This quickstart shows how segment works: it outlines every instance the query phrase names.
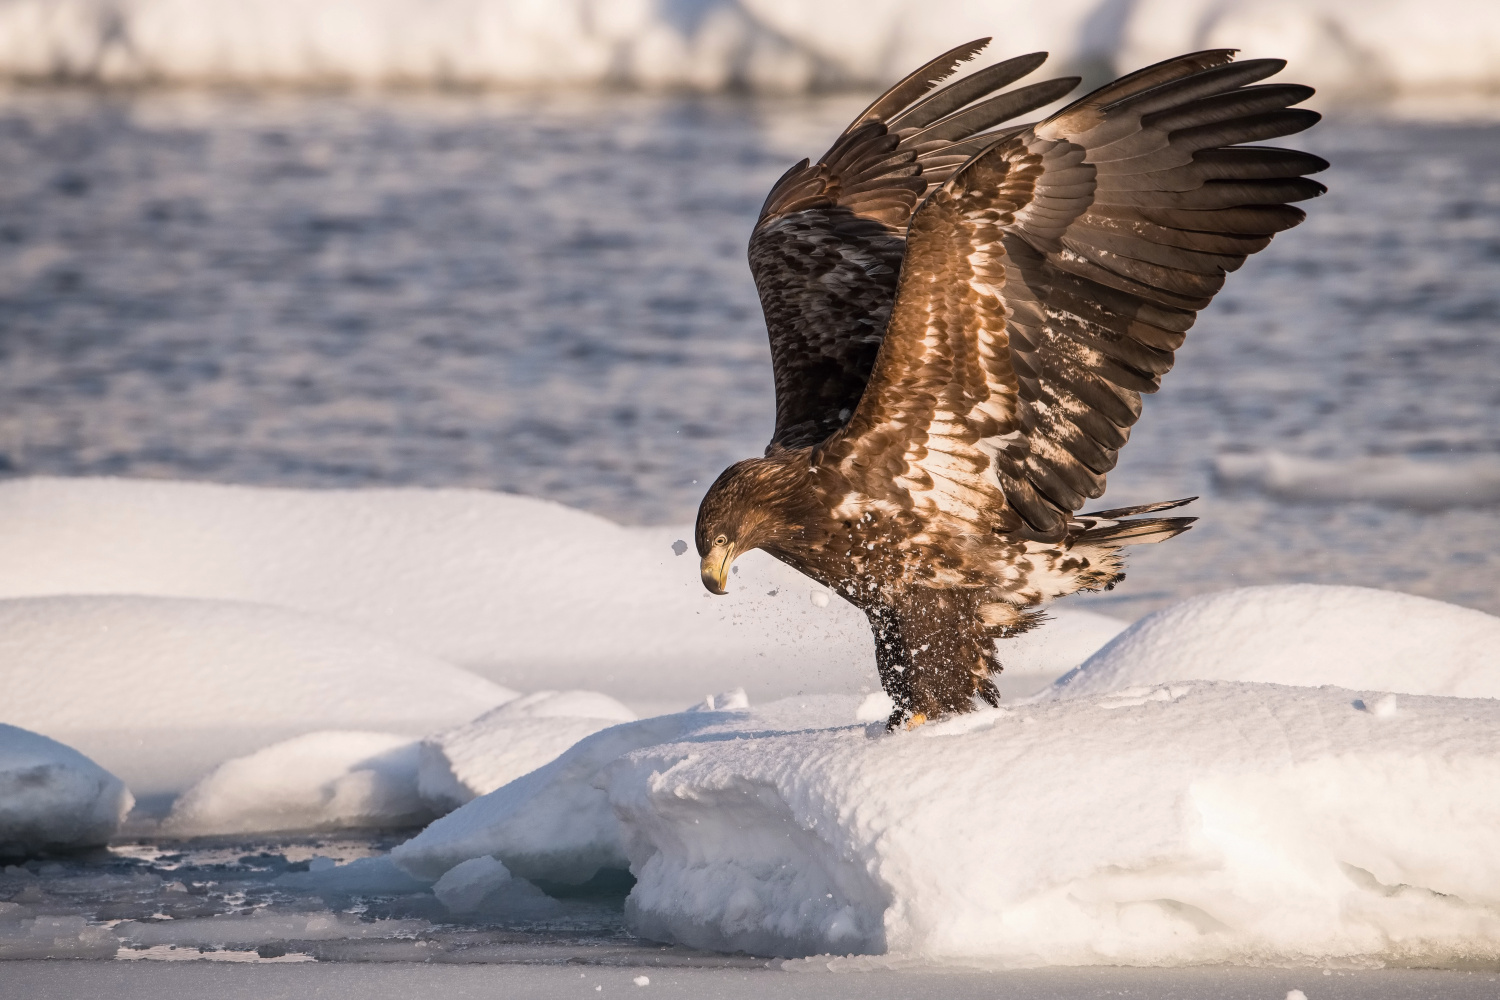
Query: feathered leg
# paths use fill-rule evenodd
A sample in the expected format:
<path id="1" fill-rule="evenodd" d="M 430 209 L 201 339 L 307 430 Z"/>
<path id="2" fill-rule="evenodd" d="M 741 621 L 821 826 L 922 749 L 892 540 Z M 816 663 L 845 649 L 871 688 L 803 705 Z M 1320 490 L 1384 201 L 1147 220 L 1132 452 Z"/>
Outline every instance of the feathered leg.
<path id="1" fill-rule="evenodd" d="M 911 661 L 901 630 L 899 617 L 895 609 L 883 604 L 865 609 L 875 640 L 878 674 L 883 688 L 896 706 L 887 723 L 887 730 L 891 731 L 906 723 L 912 717 L 913 708 L 910 680 L 912 675 Z"/>

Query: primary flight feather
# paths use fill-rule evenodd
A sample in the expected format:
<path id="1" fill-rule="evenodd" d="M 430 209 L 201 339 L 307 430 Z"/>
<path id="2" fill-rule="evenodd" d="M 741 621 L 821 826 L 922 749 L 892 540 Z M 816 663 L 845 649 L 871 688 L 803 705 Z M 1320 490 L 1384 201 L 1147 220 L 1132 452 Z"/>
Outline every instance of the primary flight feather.
<path id="1" fill-rule="evenodd" d="M 1184 500 L 1079 515 L 1087 499 L 1099 496 L 1140 411 L 1140 393 L 1155 392 L 1187 330 L 1233 269 L 1305 215 L 1290 204 L 1324 192 L 1308 175 L 1328 166 L 1312 154 L 1246 144 L 1302 131 L 1319 117 L 1295 106 L 1313 94 L 1307 86 L 1259 83 L 1285 66 L 1280 60 L 1234 61 L 1231 49 L 1191 53 L 1120 78 L 1035 124 L 1004 124 L 1065 96 L 1079 81 L 1070 77 L 999 92 L 1040 66 L 1046 54 L 1019 56 L 933 90 L 989 42 L 985 38 L 945 53 L 894 86 L 855 119 L 817 164 L 798 163 L 773 186 L 750 241 L 749 257 L 769 329 L 776 388 L 776 428 L 765 455 L 731 465 L 712 486 L 699 509 L 696 537 L 705 587 L 722 594 L 732 559 L 758 547 L 835 591 L 865 612 L 874 630 L 879 678 L 896 706 L 889 725 L 912 724 L 998 700 L 991 676 L 1002 668 L 992 640 L 1025 630 L 1043 600 L 1112 585 L 1121 575 L 1122 546 L 1163 540 L 1186 530 L 1192 518 L 1141 517 L 1188 503 Z"/>

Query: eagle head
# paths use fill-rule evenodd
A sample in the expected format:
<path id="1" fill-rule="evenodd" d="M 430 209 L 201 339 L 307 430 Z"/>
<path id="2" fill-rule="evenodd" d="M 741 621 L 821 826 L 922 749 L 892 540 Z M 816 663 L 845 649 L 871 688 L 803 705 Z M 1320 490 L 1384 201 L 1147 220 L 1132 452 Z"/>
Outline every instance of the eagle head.
<path id="1" fill-rule="evenodd" d="M 726 469 L 711 486 L 700 505 L 695 532 L 696 547 L 701 559 L 701 580 L 710 593 L 724 595 L 732 563 L 741 554 L 776 542 L 800 531 L 799 518 L 793 515 L 800 501 L 805 502 L 805 484 L 797 481 L 788 463 L 768 457 L 746 459 Z"/>

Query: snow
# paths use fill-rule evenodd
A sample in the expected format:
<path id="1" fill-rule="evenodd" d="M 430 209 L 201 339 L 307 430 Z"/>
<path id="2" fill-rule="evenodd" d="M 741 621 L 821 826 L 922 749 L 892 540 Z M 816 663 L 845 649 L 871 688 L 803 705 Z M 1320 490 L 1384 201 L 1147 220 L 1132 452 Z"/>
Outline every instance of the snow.
<path id="1" fill-rule="evenodd" d="M 0 567 L 0 596 L 124 593 L 265 603 L 334 619 L 522 691 L 571 688 L 602 691 L 640 711 L 676 710 L 707 693 L 743 685 L 756 700 L 801 692 L 855 690 L 873 683 L 873 642 L 862 614 L 841 600 L 819 609 L 808 600 L 809 582 L 760 552 L 742 560 L 729 597 L 714 599 L 703 590 L 693 558 L 675 556 L 670 546 L 680 531 L 623 528 L 604 519 L 542 500 L 469 490 L 295 490 L 106 479 L 30 479 L 0 484 L 0 544 L 9 555 Z"/>
<path id="2" fill-rule="evenodd" d="M 418 878 L 436 879 L 457 864 L 481 855 L 492 855 L 521 877 L 575 884 L 586 882 L 602 869 L 625 869 L 628 865 L 622 830 L 604 791 L 594 783 L 603 768 L 618 757 L 640 748 L 685 740 L 844 724 L 854 721 L 857 697 L 828 695 L 787 700 L 760 707 L 716 710 L 705 707 L 613 726 L 580 741 L 556 759 L 441 818 L 392 852 L 393 859 L 405 870 Z"/>
<path id="3" fill-rule="evenodd" d="M 176 800 L 162 830 L 172 836 L 417 826 L 435 814 L 418 793 L 418 743 L 406 735 L 352 731 L 320 731 L 295 737 L 222 764 Z"/>
<path id="4" fill-rule="evenodd" d="M 104 845 L 115 832 L 133 805 L 133 798 L 120 780 L 74 749 L 45 736 L 10 725 L 0 724 L 0 859 L 47 853 L 72 851 Z"/>
<path id="5" fill-rule="evenodd" d="M 639 714 L 675 711 L 710 692 L 744 687 L 754 702 L 795 695 L 873 690 L 873 640 L 863 615 L 844 601 L 814 602 L 821 590 L 792 569 L 757 551 L 738 561 L 728 597 L 709 596 L 703 588 L 692 556 L 677 556 L 682 528 L 627 528 L 559 504 L 506 494 L 470 490 L 287 490 L 148 480 L 21 479 L 0 483 L 0 596 L 134 594 L 276 605 L 305 613 L 297 627 L 323 647 L 353 642 L 376 664 L 390 665 L 381 675 L 366 672 L 371 697 L 384 698 L 380 712 L 365 711 L 363 694 L 340 714 L 334 702 L 303 697 L 284 705 L 276 696 L 281 681 L 256 686 L 266 694 L 250 714 L 316 713 L 318 724 L 301 728 L 367 728 L 422 733 L 386 720 L 416 715 L 416 705 L 446 717 L 426 723 L 428 731 L 466 721 L 504 698 L 459 713 L 434 683 L 434 692 L 412 692 L 412 679 L 387 684 L 381 677 L 398 673 L 460 676 L 432 660 L 467 668 L 516 691 L 576 688 L 613 696 Z M 1079 663 L 1116 626 L 1087 612 L 1056 611 L 1057 621 L 1016 647 L 1016 675 L 1061 673 Z M 244 628 L 212 639 L 213 619 L 235 613 L 207 611 L 206 605 L 180 606 L 183 649 L 242 643 L 259 657 Z M 136 686 L 141 710 L 180 715 L 184 701 L 208 693 L 195 684 L 162 701 Z M 208 711 L 226 711 L 230 727 L 246 708 L 227 699 Z M 46 642 L 71 643 L 60 620 Z M 112 636 L 129 628 L 124 611 L 111 619 Z M 203 608 L 204 620 L 188 629 L 190 606 Z M 1052 635 L 1081 634 L 1047 651 Z M 238 743 L 232 753 L 244 753 L 270 741 Z"/>
<path id="6" fill-rule="evenodd" d="M 895 734 L 884 734 L 878 696 L 795 698 L 728 711 L 697 710 L 621 724 L 588 737 L 552 762 L 445 816 L 391 853 L 396 865 L 428 881 L 473 858 L 488 857 L 523 877 L 578 883 L 605 869 L 629 868 L 638 881 L 626 904 L 632 929 L 643 937 L 710 949 L 782 956 L 878 954 L 882 963 L 927 962 L 994 966 L 1297 962 L 1433 963 L 1500 960 L 1500 656 L 1500 621 L 1479 612 L 1400 594 L 1357 588 L 1298 586 L 1247 588 L 1185 601 L 1124 631 L 1077 670 L 1038 697 Z"/>
<path id="7" fill-rule="evenodd" d="M 439 812 L 446 812 L 496 789 L 554 759 L 584 737 L 615 724 L 636 720 L 635 712 L 607 695 L 585 691 L 541 691 L 513 700 L 464 725 L 433 735 L 420 743 L 419 795 Z"/>
<path id="8" fill-rule="evenodd" d="M 628 902 L 635 930 L 648 937 L 710 948 L 786 955 L 880 953 L 889 957 L 1005 966 L 1289 961 L 1494 962 L 1500 951 L 1500 701 L 1407 696 L 1387 719 L 1364 711 L 1346 691 L 1226 682 L 1196 682 L 1118 697 L 1084 697 L 968 716 L 890 737 L 851 727 L 662 744 L 622 756 L 599 779 L 624 830 L 626 852 L 639 881 Z"/>
<path id="9" fill-rule="evenodd" d="M 1229 489 L 1254 490 L 1279 499 L 1320 503 L 1370 502 L 1392 507 L 1425 510 L 1500 504 L 1500 461 L 1491 456 L 1477 456 L 1457 461 L 1421 461 L 1401 456 L 1384 456 L 1342 461 L 1299 457 L 1272 451 L 1246 454 L 1222 454 L 1214 460 L 1216 482 Z"/>
<path id="10" fill-rule="evenodd" d="M 1362 588 L 1303 584 L 1242 588 L 1185 600 L 1139 620 L 1058 683 L 1052 697 L 1089 697 L 1133 687 L 1193 679 L 1263 682 L 1304 686 L 1332 685 L 1345 688 L 1473 698 L 1500 698 L 1500 617 L 1408 594 Z"/>
<path id="11" fill-rule="evenodd" d="M 515 697 L 515 692 L 359 627 L 283 608 L 238 602 L 115 595 L 0 600 L 0 718 L 75 745 L 120 776 L 137 795 L 183 790 L 220 762 L 297 734 L 326 729 L 369 729 L 407 734 L 407 740 L 462 721 Z M 29 559 L 16 550 L 3 573 L 21 576 Z"/>
<path id="12" fill-rule="evenodd" d="M 1064 66 L 1128 70 L 1183 51 L 1222 46 L 1289 58 L 1296 77 L 1328 90 L 1365 95 L 1394 91 L 1485 90 L 1497 81 L 1500 17 L 1493 5 L 1472 0 L 1064 0 L 1041 6 L 1017 0 L 978 5 L 961 0 L 641 0 L 629 4 L 606 0 L 330 0 L 314 5 L 284 0 L 13 0 L 0 7 L 0 70 L 11 76 L 97 78 L 113 81 L 190 81 L 411 83 L 522 86 L 619 84 L 712 91 L 734 86 L 769 92 L 799 92 L 823 85 L 888 83 L 963 38 L 1003 36 L 1006 55 L 1048 48 Z"/>

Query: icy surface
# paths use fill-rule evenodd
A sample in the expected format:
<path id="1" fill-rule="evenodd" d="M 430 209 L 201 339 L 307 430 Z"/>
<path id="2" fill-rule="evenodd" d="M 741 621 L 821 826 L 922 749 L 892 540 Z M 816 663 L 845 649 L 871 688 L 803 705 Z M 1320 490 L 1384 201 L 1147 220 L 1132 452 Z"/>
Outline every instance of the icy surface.
<path id="1" fill-rule="evenodd" d="M 1500 502 L 1500 459 L 1489 455 L 1462 461 L 1418 461 L 1401 457 L 1378 457 L 1344 461 L 1309 459 L 1273 452 L 1219 455 L 1214 462 L 1215 479 L 1227 489 L 1257 490 L 1280 500 L 1325 503 L 1367 502 L 1419 510 L 1437 510 L 1453 507 L 1492 506 Z"/>
<path id="2" fill-rule="evenodd" d="M 0 714 L 7 720 L 76 745 L 124 779 L 137 795 L 182 790 L 221 761 L 298 733 L 331 728 L 367 728 L 405 733 L 409 739 L 458 723 L 516 696 L 514 692 L 361 628 L 283 608 L 230 601 L 128 596 L 73 596 L 0 600 Z M 182 566 L 190 565 L 192 551 L 205 552 L 181 521 Z M 212 565 L 206 560 L 198 569 L 211 579 Z M 130 590 L 106 585 L 85 590 Z"/>
<path id="3" fill-rule="evenodd" d="M 418 793 L 418 743 L 406 735 L 354 731 L 321 731 L 305 734 L 221 764 L 176 800 L 161 832 L 169 836 L 286 831 L 331 830 L 370 827 L 413 827 L 429 820 L 435 814 Z"/>
<path id="4" fill-rule="evenodd" d="M 50 738 L 10 725 L 0 724 L 0 859 L 11 860 L 33 854 L 75 850 L 103 845 L 113 836 L 133 804 L 133 798 L 121 781 L 79 752 Z"/>
<path id="5" fill-rule="evenodd" d="M 1281 55 L 1318 86 L 1364 94 L 1391 89 L 1484 89 L 1498 80 L 1492 54 L 1500 43 L 1500 19 L 1491 5 L 1475 0 L 1299 0 L 1153 0 L 1123 4 L 1106 0 L 1059 0 L 1043 7 L 1017 0 L 977 5 L 959 0 L 897 0 L 883 3 L 831 0 L 553 0 L 545 5 L 516 0 L 334 0 L 311 7 L 291 0 L 13 0 L 0 9 L 0 69 L 14 76 L 101 78 L 114 81 L 271 81 L 317 84 L 333 81 L 488 85 L 617 84 L 714 90 L 735 86 L 770 91 L 798 91 L 822 84 L 889 82 L 964 38 L 999 34 L 1017 51 L 1051 49 L 1067 64 L 1086 70 L 1129 69 L 1184 51 L 1218 46 L 1243 46 L 1250 55 Z"/>
<path id="6" fill-rule="evenodd" d="M 635 720 L 636 714 L 607 695 L 585 691 L 542 691 L 521 697 L 483 715 L 469 723 L 425 738 L 420 745 L 419 789 L 422 799 L 443 813 L 498 788 L 548 762 L 588 735 L 613 725 Z"/>
<path id="7" fill-rule="evenodd" d="M 602 782 L 622 827 L 636 885 L 628 904 L 634 926 L 644 935 L 707 947 L 786 955 L 863 952 L 1002 965 L 1364 960 L 1408 963 L 1495 962 L 1500 931 L 1500 701 L 1403 696 L 1398 711 L 1381 718 L 1346 690 L 1200 681 L 964 716 L 897 736 L 874 736 L 862 726 L 745 737 L 706 736 L 629 753 L 607 768 Z"/>
<path id="8" fill-rule="evenodd" d="M 1424 695 L 1500 698 L 1500 617 L 1409 595 L 1363 588 L 1292 585 L 1244 588 L 1182 601 L 1135 623 L 1058 683 L 1048 695 L 1065 698 L 1097 696 L 1124 689 L 1192 679 L 1262 682 L 1303 686 L 1322 685 Z"/>

